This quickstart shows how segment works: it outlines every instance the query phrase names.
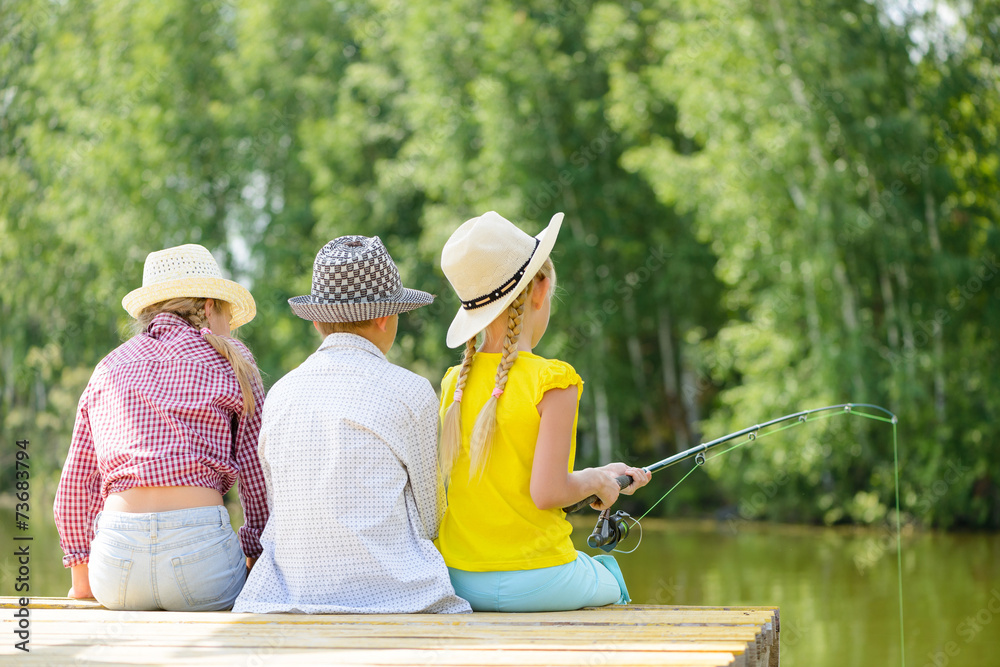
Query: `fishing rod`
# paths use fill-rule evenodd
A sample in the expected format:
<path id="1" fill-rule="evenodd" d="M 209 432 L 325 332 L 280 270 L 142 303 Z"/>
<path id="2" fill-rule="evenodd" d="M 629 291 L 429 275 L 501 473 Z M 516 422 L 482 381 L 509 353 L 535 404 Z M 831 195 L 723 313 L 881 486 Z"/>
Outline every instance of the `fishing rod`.
<path id="1" fill-rule="evenodd" d="M 897 417 L 890 411 L 878 405 L 868 404 L 847 403 L 811 409 L 790 414 L 742 429 L 678 453 L 645 467 L 645 471 L 652 473 L 694 457 L 696 465 L 703 465 L 706 461 L 705 452 L 745 435 L 754 440 L 761 429 L 780 423 L 797 419 L 800 422 L 805 422 L 811 414 L 839 410 L 850 413 L 853 408 L 867 408 L 880 411 L 888 415 L 892 424 L 897 423 Z M 630 517 L 621 510 L 612 514 L 608 508 L 601 512 L 594 530 L 587 542 L 591 547 L 609 551 L 628 534 L 628 525 L 624 520 Z M 575 512 L 599 500 L 595 494 L 563 509 L 567 513 Z M 616 477 L 619 488 L 623 489 L 633 482 L 633 478 L 627 474 Z"/>

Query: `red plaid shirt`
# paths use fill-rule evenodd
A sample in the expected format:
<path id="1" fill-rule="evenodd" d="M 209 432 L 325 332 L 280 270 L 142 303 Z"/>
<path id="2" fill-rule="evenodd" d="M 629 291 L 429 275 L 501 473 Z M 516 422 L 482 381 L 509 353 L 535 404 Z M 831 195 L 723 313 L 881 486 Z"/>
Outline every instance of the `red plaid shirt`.
<path id="1" fill-rule="evenodd" d="M 108 494 L 142 486 L 199 486 L 226 493 L 239 478 L 239 495 L 246 519 L 238 534 L 245 556 L 256 557 L 262 552 L 259 538 L 268 516 L 265 482 L 256 449 L 265 394 L 259 383 L 254 387 L 256 410 L 242 418 L 243 398 L 233 367 L 186 321 L 170 312 L 156 315 L 145 334 L 134 336 L 100 361 L 80 400 L 72 440 L 55 499 L 54 511 L 66 568 L 88 562 L 94 522 Z M 239 349 L 252 361 L 250 350 L 237 341 Z"/>

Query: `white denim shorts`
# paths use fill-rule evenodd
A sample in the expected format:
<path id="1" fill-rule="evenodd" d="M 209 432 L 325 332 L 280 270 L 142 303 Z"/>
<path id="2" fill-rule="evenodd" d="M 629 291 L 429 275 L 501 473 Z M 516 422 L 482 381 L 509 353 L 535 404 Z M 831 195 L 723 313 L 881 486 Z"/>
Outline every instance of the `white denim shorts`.
<path id="1" fill-rule="evenodd" d="M 222 505 L 155 513 L 129 513 L 105 511 L 98 515 L 89 561 L 89 581 L 94 596 L 106 608 L 118 610 L 212 611 L 231 608 L 246 579 L 246 563 L 239 541 L 231 526 L 228 512 Z"/>

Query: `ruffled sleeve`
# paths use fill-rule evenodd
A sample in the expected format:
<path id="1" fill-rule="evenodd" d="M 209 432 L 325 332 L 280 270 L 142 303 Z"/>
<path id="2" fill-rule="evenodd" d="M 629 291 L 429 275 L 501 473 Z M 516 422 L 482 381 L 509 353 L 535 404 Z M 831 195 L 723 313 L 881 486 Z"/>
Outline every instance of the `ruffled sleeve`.
<path id="1" fill-rule="evenodd" d="M 572 386 L 578 386 L 578 400 L 582 393 L 584 383 L 581 377 L 570 364 L 557 360 L 548 360 L 546 365 L 539 374 L 539 379 L 536 394 L 534 401 L 536 405 L 541 401 L 545 393 L 551 389 L 563 389 Z"/>

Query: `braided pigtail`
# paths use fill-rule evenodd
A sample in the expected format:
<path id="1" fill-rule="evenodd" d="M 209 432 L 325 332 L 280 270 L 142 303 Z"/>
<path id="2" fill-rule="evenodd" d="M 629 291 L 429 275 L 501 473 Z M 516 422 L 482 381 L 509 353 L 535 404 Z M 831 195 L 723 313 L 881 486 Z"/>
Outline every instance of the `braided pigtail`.
<path id="1" fill-rule="evenodd" d="M 501 360 L 498 367 L 492 396 L 482 408 L 475 423 L 470 444 L 470 478 L 481 476 L 489 460 L 497 424 L 497 405 L 507 383 L 509 371 L 518 356 L 518 340 L 520 335 L 525 306 L 530 288 L 525 288 L 508 308 L 508 323 Z"/>
<path id="2" fill-rule="evenodd" d="M 439 463 L 443 478 L 447 481 L 450 477 L 451 472 L 460 450 L 462 437 L 461 418 L 461 402 L 468 375 L 476 349 L 476 338 L 472 337 L 467 341 L 459 374 L 456 383 L 453 401 L 446 411 L 443 422 L 441 440 L 439 448 Z"/>
<path id="3" fill-rule="evenodd" d="M 248 360 L 234 344 L 232 338 L 211 333 L 204 333 L 203 327 L 203 338 L 229 362 L 235 372 L 244 400 L 244 415 L 251 415 L 256 410 L 256 401 L 253 390 L 254 379 L 259 387 L 262 383 L 259 371 L 255 364 Z"/>
<path id="4" fill-rule="evenodd" d="M 133 327 L 134 333 L 141 333 L 145 331 L 155 316 L 162 312 L 171 312 L 185 319 L 193 326 L 201 331 L 204 339 L 221 355 L 230 363 L 236 375 L 242 393 L 244 405 L 244 414 L 248 415 L 254 412 L 256 405 L 256 399 L 253 391 L 254 383 L 262 387 L 260 372 L 254 363 L 246 358 L 234 343 L 233 338 L 212 333 L 207 328 L 207 322 L 204 311 L 206 298 L 177 298 L 151 305 L 140 313 Z M 224 301 L 216 300 L 216 304 L 221 305 Z"/>

